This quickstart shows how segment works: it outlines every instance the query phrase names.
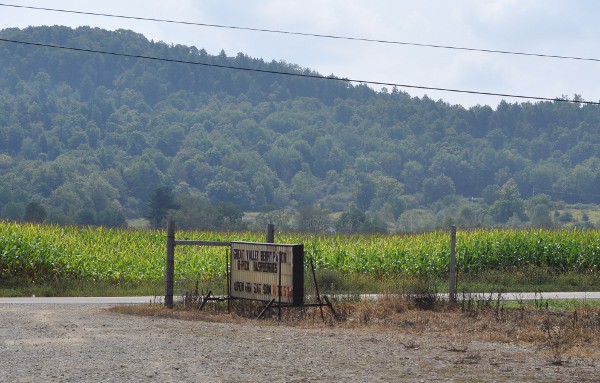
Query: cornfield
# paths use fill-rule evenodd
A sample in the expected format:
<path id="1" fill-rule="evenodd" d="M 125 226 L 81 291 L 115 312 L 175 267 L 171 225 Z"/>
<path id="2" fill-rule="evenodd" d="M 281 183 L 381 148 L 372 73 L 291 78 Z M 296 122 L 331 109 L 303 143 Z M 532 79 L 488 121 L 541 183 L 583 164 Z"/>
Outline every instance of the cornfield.
<path id="1" fill-rule="evenodd" d="M 136 230 L 57 226 L 20 223 L 0 222 L 0 277 L 15 277 L 35 281 L 57 280 L 64 278 L 99 281 L 121 281 L 134 282 L 157 281 L 164 277 L 166 232 L 161 230 Z M 366 274 L 377 276 L 437 274 L 447 272 L 449 267 L 450 241 L 449 232 L 439 231 L 414 235 L 380 235 L 330 234 L 317 235 L 293 233 L 276 235 L 277 243 L 303 243 L 306 255 L 313 259 L 317 269 Z M 600 269 L 600 230 L 517 230 L 489 229 L 457 233 L 456 251 L 459 268 L 463 273 L 510 267 L 540 266 L 566 272 L 597 273 Z M 190 276 L 204 280 L 224 276 L 227 257 L 225 248 L 178 246 L 176 250 L 176 279 Z M 181 231 L 176 234 L 177 239 L 212 241 L 264 241 L 264 234 L 252 232 L 223 233 Z"/>

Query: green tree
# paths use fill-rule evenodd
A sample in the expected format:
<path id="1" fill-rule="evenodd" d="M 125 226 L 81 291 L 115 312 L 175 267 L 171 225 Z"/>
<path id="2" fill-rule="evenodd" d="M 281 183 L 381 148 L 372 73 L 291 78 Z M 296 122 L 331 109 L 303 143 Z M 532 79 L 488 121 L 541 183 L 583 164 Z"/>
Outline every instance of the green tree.
<path id="1" fill-rule="evenodd" d="M 229 170 L 231 169 L 220 168 L 218 173 L 214 177 L 207 185 L 205 191 L 209 198 L 213 203 L 224 202 L 230 202 L 248 209 L 254 205 L 253 196 L 247 184 L 242 180 L 239 172 Z"/>
<path id="2" fill-rule="evenodd" d="M 367 218 L 360 230 L 360 232 L 367 233 L 387 233 L 387 227 L 386 223 L 379 219 L 375 217 L 371 218 Z"/>
<path id="3" fill-rule="evenodd" d="M 549 228 L 553 226 L 553 220 L 552 222 L 551 212 L 554 210 L 555 206 L 549 195 L 543 194 L 538 194 L 526 201 L 526 206 L 528 215 L 529 215 L 532 226 L 536 227 L 540 227 Z"/>
<path id="4" fill-rule="evenodd" d="M 305 206 L 310 205 L 316 202 L 317 194 L 316 186 L 317 180 L 310 172 L 299 171 L 297 174 L 292 177 L 290 184 L 291 193 L 291 197 L 295 199 L 301 206 Z"/>
<path id="5" fill-rule="evenodd" d="M 360 174 L 355 184 L 355 198 L 356 204 L 359 208 L 363 210 L 367 210 L 370 206 L 372 201 L 376 194 L 376 188 L 372 178 L 365 174 Z"/>
<path id="6" fill-rule="evenodd" d="M 168 218 L 176 222 L 177 227 L 184 229 L 209 230 L 217 230 L 219 218 L 216 207 L 205 197 L 200 195 L 184 194 L 175 196 L 175 201 L 178 207 L 176 210 L 169 211 Z"/>
<path id="7" fill-rule="evenodd" d="M 150 222 L 152 227 L 157 228 L 164 227 L 168 211 L 172 209 L 177 209 L 178 205 L 176 204 L 174 195 L 171 187 L 167 186 L 162 186 L 155 189 L 150 196 L 148 207 L 149 211 L 146 217 Z"/>
<path id="8" fill-rule="evenodd" d="M 78 211 L 75 217 L 75 223 L 79 225 L 95 225 L 96 223 L 96 215 L 94 211 L 89 208 L 85 208 Z"/>
<path id="9" fill-rule="evenodd" d="M 241 230 L 246 228 L 242 220 L 244 215 L 244 213 L 241 207 L 231 202 L 219 202 L 216 206 L 217 215 L 218 219 L 218 228 L 226 230 Z"/>
<path id="10" fill-rule="evenodd" d="M 402 213 L 399 218 L 397 222 L 397 230 L 401 232 L 423 232 L 433 230 L 435 227 L 436 222 L 435 217 L 431 211 L 423 209 L 411 209 Z"/>
<path id="11" fill-rule="evenodd" d="M 417 161 L 412 160 L 404 163 L 403 168 L 401 175 L 408 192 L 414 193 L 418 191 L 420 182 L 422 180 L 424 172 L 423 166 Z"/>
<path id="12" fill-rule="evenodd" d="M 156 148 L 162 151 L 163 154 L 170 157 L 175 156 L 179 150 L 183 141 L 185 137 L 185 132 L 183 127 L 179 125 L 172 125 L 166 128 L 159 129 L 157 133 L 157 139 Z"/>
<path id="13" fill-rule="evenodd" d="M 486 204 L 491 205 L 498 199 L 498 193 L 500 189 L 499 185 L 495 185 L 490 185 L 486 186 L 483 190 L 482 196 L 484 201 Z"/>
<path id="14" fill-rule="evenodd" d="M 370 210 L 380 210 L 385 206 L 393 216 L 395 220 L 405 208 L 405 203 L 402 197 L 404 190 L 404 185 L 395 179 L 391 177 L 381 175 L 377 175 L 374 179 L 374 183 L 376 191 L 375 194 L 375 198 L 371 201 Z"/>
<path id="15" fill-rule="evenodd" d="M 454 195 L 456 191 L 455 188 L 454 183 L 451 178 L 442 174 L 434 178 L 426 178 L 423 182 L 423 192 L 425 200 L 430 203 L 451 195 Z"/>
<path id="16" fill-rule="evenodd" d="M 336 222 L 336 229 L 341 232 L 356 232 L 360 231 L 366 220 L 366 216 L 364 212 L 360 209 L 355 204 L 351 204 L 340 216 Z"/>
<path id="17" fill-rule="evenodd" d="M 168 218 L 174 220 L 178 227 L 186 229 L 209 230 L 242 230 L 246 228 L 243 219 L 244 214 L 242 209 L 236 204 L 229 202 L 220 202 L 213 204 L 204 196 L 196 194 L 180 194 L 175 197 L 177 208 L 168 212 Z"/>
<path id="18" fill-rule="evenodd" d="M 27 222 L 34 222 L 41 223 L 45 221 L 47 216 L 47 213 L 44 207 L 40 203 L 36 202 L 29 202 L 25 208 L 24 217 L 23 215 L 23 220 Z"/>
<path id="19" fill-rule="evenodd" d="M 124 178 L 128 186 L 130 195 L 140 199 L 142 201 L 147 199 L 155 189 L 157 184 L 160 185 L 162 178 L 162 174 L 154 162 L 146 158 L 137 157 L 123 172 Z"/>
<path id="20" fill-rule="evenodd" d="M 263 157 L 270 168 L 274 170 L 281 179 L 286 182 L 289 182 L 294 175 L 301 169 L 303 157 L 301 153 L 295 149 L 291 148 L 285 148 L 276 146 L 272 146 L 268 151 L 263 154 Z"/>
<path id="21" fill-rule="evenodd" d="M 491 212 L 495 222 L 500 223 L 505 223 L 514 215 L 518 217 L 522 222 L 528 219 L 525 213 L 525 206 L 524 202 L 520 197 L 517 185 L 514 179 L 510 179 L 502 186 L 498 192 L 498 198 L 491 207 Z"/>
<path id="22" fill-rule="evenodd" d="M 60 221 L 52 221 L 59 223 L 69 223 L 73 222 L 77 212 L 85 207 L 90 205 L 90 203 L 81 184 L 80 180 L 72 179 L 66 181 L 55 189 L 50 196 L 49 203 L 53 211 L 56 213 L 59 211 L 62 213 L 54 216 L 62 217 Z"/>
<path id="23" fill-rule="evenodd" d="M 331 225 L 330 212 L 326 209 L 313 205 L 312 205 L 299 208 L 298 210 L 296 219 L 297 223 L 297 230 L 304 232 L 316 232 L 314 233 L 324 232 L 329 229 Z"/>
<path id="24" fill-rule="evenodd" d="M 3 218 L 13 220 L 18 220 L 23 218 L 24 211 L 24 207 L 22 204 L 14 202 L 10 202 L 2 206 L 1 214 Z"/>
<path id="25" fill-rule="evenodd" d="M 126 216 L 121 208 L 111 206 L 104 209 L 97 214 L 96 224 L 106 227 L 126 227 L 127 223 Z"/>

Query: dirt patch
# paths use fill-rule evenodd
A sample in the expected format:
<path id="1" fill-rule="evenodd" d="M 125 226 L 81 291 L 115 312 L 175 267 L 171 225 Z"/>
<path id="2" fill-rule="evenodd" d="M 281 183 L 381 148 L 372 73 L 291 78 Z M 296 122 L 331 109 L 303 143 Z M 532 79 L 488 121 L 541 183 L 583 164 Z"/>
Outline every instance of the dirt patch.
<path id="1" fill-rule="evenodd" d="M 507 342 L 492 335 L 478 321 L 460 322 L 461 314 L 454 312 L 417 312 L 410 310 L 396 312 L 387 323 L 377 323 L 374 313 L 354 312 L 343 323 L 321 322 L 319 313 L 302 321 L 285 322 L 248 320 L 231 315 L 187 312 L 176 314 L 187 320 L 171 318 L 172 312 L 153 306 L 125 306 L 116 310 L 94 305 L 2 305 L 0 309 L 0 358 L 4 367 L 0 370 L 0 381 L 21 382 L 37 381 L 88 382 L 123 381 L 282 382 L 306 381 L 343 382 L 385 381 L 394 382 L 468 381 L 487 382 L 598 382 L 600 363 L 596 347 L 563 350 L 563 363 L 555 364 L 550 344 L 534 344 L 528 341 Z M 125 314 L 132 310 L 142 311 L 144 316 Z M 351 310 L 338 307 L 342 313 L 349 314 Z"/>

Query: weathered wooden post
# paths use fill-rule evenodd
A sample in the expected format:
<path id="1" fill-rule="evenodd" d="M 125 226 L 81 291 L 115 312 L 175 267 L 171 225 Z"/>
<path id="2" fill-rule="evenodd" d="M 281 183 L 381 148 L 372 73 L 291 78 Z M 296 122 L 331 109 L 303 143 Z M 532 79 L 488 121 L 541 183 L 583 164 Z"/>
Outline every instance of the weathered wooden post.
<path id="1" fill-rule="evenodd" d="M 275 229 L 273 228 L 275 227 L 274 224 L 270 223 L 268 223 L 266 229 L 266 243 L 275 243 L 274 236 Z"/>
<path id="2" fill-rule="evenodd" d="M 456 246 L 456 226 L 452 225 L 451 228 L 451 233 L 450 256 L 450 267 L 449 274 L 450 272 L 449 281 L 449 303 L 455 303 L 456 301 L 456 256 L 455 252 Z"/>
<path id="3" fill-rule="evenodd" d="M 165 301 L 164 303 L 167 308 L 173 308 L 174 280 L 174 263 L 175 241 L 175 221 L 168 221 L 167 228 L 167 235 L 166 258 L 165 281 Z"/>
<path id="4" fill-rule="evenodd" d="M 281 298 L 282 292 L 281 285 L 282 287 L 281 280 L 281 260 L 279 257 L 279 263 L 278 268 L 279 272 L 278 287 L 278 319 L 281 320 Z M 274 236 L 274 224 L 270 223 L 268 223 L 266 229 L 266 243 L 275 243 Z"/>

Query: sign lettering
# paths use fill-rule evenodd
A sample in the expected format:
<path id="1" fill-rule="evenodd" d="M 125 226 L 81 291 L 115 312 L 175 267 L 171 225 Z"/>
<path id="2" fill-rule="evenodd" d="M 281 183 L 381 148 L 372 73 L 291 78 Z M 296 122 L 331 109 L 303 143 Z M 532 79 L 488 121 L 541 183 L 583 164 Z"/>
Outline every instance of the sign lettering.
<path id="1" fill-rule="evenodd" d="M 304 257 L 302 245 L 288 245 L 244 242 L 232 242 L 230 265 L 231 276 L 230 281 L 230 295 L 235 298 L 268 301 L 275 299 L 287 304 L 298 305 L 303 304 L 304 294 Z"/>

